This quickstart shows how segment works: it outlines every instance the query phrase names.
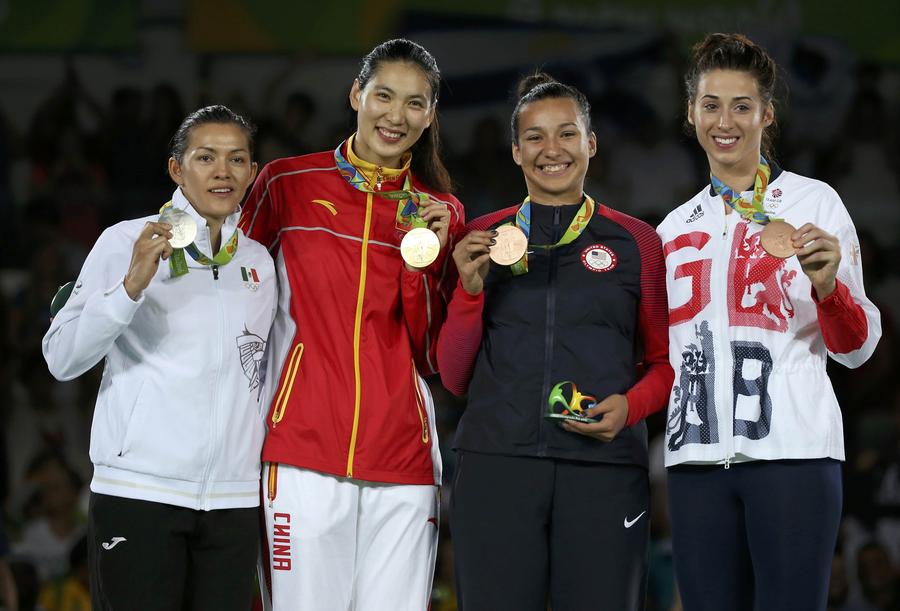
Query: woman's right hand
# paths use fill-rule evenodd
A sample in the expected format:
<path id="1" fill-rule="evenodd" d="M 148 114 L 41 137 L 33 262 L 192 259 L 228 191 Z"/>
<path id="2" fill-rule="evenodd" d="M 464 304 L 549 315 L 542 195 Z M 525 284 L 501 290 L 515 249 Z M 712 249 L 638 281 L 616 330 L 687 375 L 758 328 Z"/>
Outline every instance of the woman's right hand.
<path id="1" fill-rule="evenodd" d="M 471 295 L 478 295 L 483 291 L 484 279 L 488 272 L 490 259 L 489 249 L 495 242 L 496 231 L 471 231 L 454 248 L 453 257 L 459 273 L 461 283 L 465 291 Z"/>
<path id="2" fill-rule="evenodd" d="M 148 286 L 157 271 L 160 259 L 167 260 L 174 250 L 167 240 L 172 237 L 171 225 L 167 223 L 147 222 L 143 230 L 135 242 L 129 268 L 124 279 L 124 288 L 131 299 L 136 302 L 142 291 Z"/>

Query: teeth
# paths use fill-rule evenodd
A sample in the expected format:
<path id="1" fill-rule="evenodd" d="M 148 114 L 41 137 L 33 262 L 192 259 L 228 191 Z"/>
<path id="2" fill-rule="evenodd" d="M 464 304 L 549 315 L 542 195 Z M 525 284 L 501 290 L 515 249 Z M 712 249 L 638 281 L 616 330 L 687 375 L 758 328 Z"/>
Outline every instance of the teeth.
<path id="1" fill-rule="evenodd" d="M 390 131 L 383 128 L 379 128 L 380 133 L 381 133 L 386 137 L 393 139 L 398 139 L 402 137 L 402 133 L 398 132 Z"/>
<path id="2" fill-rule="evenodd" d="M 735 137 L 724 138 L 720 137 L 716 137 L 715 140 L 719 143 L 723 145 L 728 145 L 732 144 L 736 141 Z"/>
<path id="3" fill-rule="evenodd" d="M 215 189 L 211 189 L 210 191 L 214 193 L 229 193 L 233 190 L 229 188 L 217 188 Z"/>
<path id="4" fill-rule="evenodd" d="M 556 172 L 564 170 L 569 164 L 555 164 L 553 165 L 546 165 L 542 168 L 544 172 Z"/>

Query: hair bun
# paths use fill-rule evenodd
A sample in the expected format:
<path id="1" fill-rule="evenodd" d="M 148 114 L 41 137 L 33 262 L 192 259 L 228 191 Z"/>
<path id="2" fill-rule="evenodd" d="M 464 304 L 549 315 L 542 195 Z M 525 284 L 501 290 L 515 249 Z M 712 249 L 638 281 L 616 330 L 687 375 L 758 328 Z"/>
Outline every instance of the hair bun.
<path id="1" fill-rule="evenodd" d="M 542 72 L 538 72 L 524 77 L 519 81 L 517 88 L 517 97 L 520 99 L 537 87 L 544 84 L 558 82 L 553 77 L 546 73 Z"/>

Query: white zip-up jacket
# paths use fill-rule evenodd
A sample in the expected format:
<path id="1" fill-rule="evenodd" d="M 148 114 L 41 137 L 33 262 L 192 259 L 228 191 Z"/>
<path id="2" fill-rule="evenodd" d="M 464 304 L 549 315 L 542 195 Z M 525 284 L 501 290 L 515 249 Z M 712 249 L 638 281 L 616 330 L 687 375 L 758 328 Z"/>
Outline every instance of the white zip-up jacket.
<path id="1" fill-rule="evenodd" d="M 89 254 L 67 304 L 58 312 L 43 340 L 43 353 L 53 375 L 60 380 L 72 380 L 106 358 L 92 423 L 90 456 L 95 468 L 90 490 L 103 494 L 158 502 L 202 510 L 259 506 L 260 452 L 264 436 L 264 404 L 260 402 L 262 359 L 277 297 L 273 260 L 263 246 L 239 233 L 237 253 L 227 265 L 207 267 L 196 262 L 185 252 L 189 273 L 172 279 L 168 263 L 161 260 L 158 271 L 136 302 L 130 299 L 123 286 L 134 243 L 148 221 L 157 221 L 158 215 L 120 222 L 104 231 Z M 173 196 L 173 206 L 189 213 L 199 225 L 196 244 L 202 253 L 211 253 L 209 232 L 205 222 L 178 189 Z M 229 216 L 222 228 L 223 244 L 236 229 L 238 213 Z"/>
<path id="2" fill-rule="evenodd" d="M 764 201 L 765 212 L 798 228 L 808 221 L 839 238 L 842 257 L 837 275 L 837 290 L 819 303 L 796 256 L 781 260 L 765 253 L 758 239 L 763 226 L 742 219 L 738 213 L 725 214 L 724 201 L 708 187 L 669 214 L 658 228 L 665 253 L 670 322 L 670 360 L 676 374 L 669 403 L 666 432 L 666 466 L 688 463 L 723 463 L 759 459 L 844 458 L 843 428 L 840 408 L 826 372 L 827 355 L 849 368 L 858 367 L 871 356 L 881 335 L 880 312 L 865 296 L 858 240 L 851 218 L 836 192 L 825 183 L 774 168 Z"/>

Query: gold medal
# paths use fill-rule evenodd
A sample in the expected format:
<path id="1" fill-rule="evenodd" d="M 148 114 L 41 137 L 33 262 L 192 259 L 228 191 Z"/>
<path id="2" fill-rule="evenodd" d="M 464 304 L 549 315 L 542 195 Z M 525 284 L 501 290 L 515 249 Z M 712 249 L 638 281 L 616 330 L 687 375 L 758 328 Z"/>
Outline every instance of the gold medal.
<path id="1" fill-rule="evenodd" d="M 502 225 L 496 228 L 497 234 L 494 239 L 495 243 L 490 249 L 490 259 L 499 265 L 508 266 L 518 261 L 525 255 L 528 244 L 528 240 L 524 233 L 517 227 L 513 225 Z"/>
<path id="2" fill-rule="evenodd" d="M 772 221 L 766 224 L 760 235 L 760 242 L 764 250 L 771 256 L 784 259 L 795 255 L 797 251 L 792 244 L 790 237 L 796 230 L 791 224 L 783 221 Z"/>
<path id="3" fill-rule="evenodd" d="M 160 215 L 159 220 L 160 223 L 169 223 L 172 227 L 171 231 L 173 235 L 169 242 L 174 249 L 183 248 L 194 242 L 198 231 L 196 222 L 191 215 L 182 210 L 171 207 L 166 207 Z"/>
<path id="4" fill-rule="evenodd" d="M 407 232 L 401 242 L 400 248 L 402 257 L 405 262 L 412 267 L 419 268 L 425 268 L 436 260 L 440 250 L 440 242 L 438 237 L 432 230 L 422 227 L 418 227 Z"/>

